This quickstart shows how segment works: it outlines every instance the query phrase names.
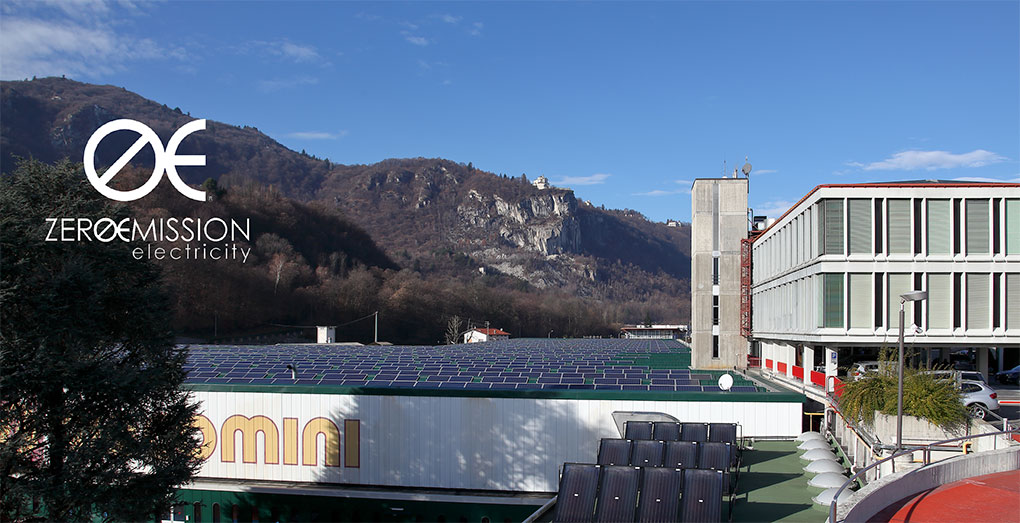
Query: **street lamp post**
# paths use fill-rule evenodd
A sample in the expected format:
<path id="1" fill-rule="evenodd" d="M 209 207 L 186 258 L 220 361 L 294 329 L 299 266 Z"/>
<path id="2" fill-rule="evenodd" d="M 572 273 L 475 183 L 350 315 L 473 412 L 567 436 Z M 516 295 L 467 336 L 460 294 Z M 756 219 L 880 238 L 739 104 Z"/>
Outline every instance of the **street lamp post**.
<path id="1" fill-rule="evenodd" d="M 901 299 L 899 314 L 898 362 L 897 414 L 896 437 L 896 451 L 902 450 L 903 387 L 904 349 L 904 327 L 905 319 L 904 306 L 907 301 L 913 302 L 926 300 L 928 296 L 928 291 L 913 291 L 900 295 Z"/>

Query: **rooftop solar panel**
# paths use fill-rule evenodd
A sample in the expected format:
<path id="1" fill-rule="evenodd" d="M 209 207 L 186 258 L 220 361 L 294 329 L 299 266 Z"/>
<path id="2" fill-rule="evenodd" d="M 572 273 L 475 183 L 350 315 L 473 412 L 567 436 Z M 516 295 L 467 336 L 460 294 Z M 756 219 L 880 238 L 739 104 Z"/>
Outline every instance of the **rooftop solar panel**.
<path id="1" fill-rule="evenodd" d="M 473 345 L 423 346 L 344 346 L 305 344 L 297 345 L 243 346 L 190 346 L 188 365 L 190 383 L 270 385 L 308 385 L 405 388 L 416 388 L 417 382 L 462 383 L 474 389 L 499 390 L 604 390 L 678 392 L 712 391 L 715 384 L 714 375 L 706 372 L 691 374 L 689 348 L 678 342 L 666 340 L 626 340 L 622 339 L 580 340 L 519 339 Z M 759 390 L 749 381 L 740 378 L 731 392 L 755 392 Z M 298 381 L 291 380 L 289 366 L 296 367 Z"/>

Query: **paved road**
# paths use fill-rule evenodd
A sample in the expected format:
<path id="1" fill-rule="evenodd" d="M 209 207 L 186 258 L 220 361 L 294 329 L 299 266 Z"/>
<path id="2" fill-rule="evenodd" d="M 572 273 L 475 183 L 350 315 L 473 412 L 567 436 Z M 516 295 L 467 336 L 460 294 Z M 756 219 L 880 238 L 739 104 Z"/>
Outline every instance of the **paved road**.
<path id="1" fill-rule="evenodd" d="M 1020 419 L 1020 388 L 1016 385 L 1010 385 L 992 384 L 991 387 L 996 391 L 1000 406 L 998 413 L 1001 417 L 1006 418 L 1014 422 Z"/>

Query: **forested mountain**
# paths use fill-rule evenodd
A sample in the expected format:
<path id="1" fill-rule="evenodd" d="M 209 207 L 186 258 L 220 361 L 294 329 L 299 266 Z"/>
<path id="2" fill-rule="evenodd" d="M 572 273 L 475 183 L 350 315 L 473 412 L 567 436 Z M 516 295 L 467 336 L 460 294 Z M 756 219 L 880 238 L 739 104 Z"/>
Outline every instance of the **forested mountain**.
<path id="1" fill-rule="evenodd" d="M 221 330 L 244 332 L 269 323 L 342 323 L 379 309 L 392 324 L 390 341 L 435 343 L 452 315 L 487 321 L 516 335 L 591 335 L 612 333 L 620 322 L 689 322 L 689 228 L 650 222 L 637 212 L 608 210 L 577 200 L 569 188 L 536 189 L 524 176 L 512 177 L 481 171 L 468 164 L 441 159 L 392 159 L 369 165 L 344 165 L 292 151 L 255 129 L 208 121 L 206 130 L 186 138 L 178 154 L 206 154 L 207 167 L 180 169 L 185 181 L 195 186 L 212 177 L 225 192 L 216 202 L 185 202 L 164 182 L 152 196 L 133 202 L 137 214 L 198 214 L 251 218 L 255 257 L 245 265 L 165 263 L 167 277 L 178 296 L 177 325 L 182 332 L 206 334 L 215 320 Z M 66 157 L 79 162 L 88 137 L 105 122 L 127 117 L 148 124 L 166 142 L 177 128 L 198 116 L 151 101 L 118 87 L 91 85 L 57 77 L 21 82 L 2 82 L 0 117 L 3 173 L 11 173 L 17 157 L 33 157 L 50 163 Z M 97 165 L 110 165 L 138 136 L 118 132 L 102 142 L 97 154 Z M 151 173 L 152 153 L 138 155 L 138 172 Z M 208 289 L 200 298 L 195 288 Z M 118 176 L 126 184 L 132 176 Z"/>

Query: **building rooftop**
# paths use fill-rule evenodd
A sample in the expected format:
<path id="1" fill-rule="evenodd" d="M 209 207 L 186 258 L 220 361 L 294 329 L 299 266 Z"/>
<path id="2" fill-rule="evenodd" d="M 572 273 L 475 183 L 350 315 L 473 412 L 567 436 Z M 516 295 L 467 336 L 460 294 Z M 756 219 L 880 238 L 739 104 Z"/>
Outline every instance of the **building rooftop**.
<path id="1" fill-rule="evenodd" d="M 678 341 L 625 339 L 516 339 L 465 345 L 415 346 L 346 346 L 323 344 L 252 346 L 200 345 L 189 347 L 187 386 L 197 390 L 255 390 L 320 393 L 437 395 L 517 397 L 588 397 L 630 399 L 683 399 L 679 393 L 712 393 L 729 395 L 728 401 L 751 400 L 747 395 L 760 396 L 768 390 L 737 374 L 731 391 L 721 392 L 716 383 L 723 371 L 690 370 L 690 348 Z M 769 393 L 777 401 L 789 394 Z"/>
<path id="2" fill-rule="evenodd" d="M 508 336 L 511 334 L 496 328 L 475 328 L 470 330 L 474 331 L 479 332 L 483 334 L 491 336 L 494 335 L 503 335 Z"/>
<path id="3" fill-rule="evenodd" d="M 773 224 L 761 231 L 756 231 L 759 237 L 764 237 L 764 233 L 768 231 L 777 224 L 781 223 L 785 217 L 804 202 L 808 200 L 817 192 L 822 189 L 832 189 L 859 188 L 863 189 L 890 188 L 904 189 L 910 188 L 944 189 L 953 188 L 957 189 L 976 188 L 1020 188 L 1020 183 L 1010 182 L 951 180 L 927 179 L 923 180 L 907 180 L 883 182 L 870 182 L 835 184 L 822 184 L 814 187 L 797 202 L 781 215 L 773 220 Z"/>

